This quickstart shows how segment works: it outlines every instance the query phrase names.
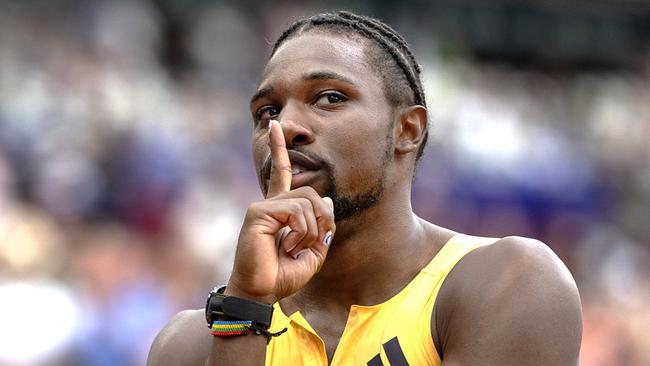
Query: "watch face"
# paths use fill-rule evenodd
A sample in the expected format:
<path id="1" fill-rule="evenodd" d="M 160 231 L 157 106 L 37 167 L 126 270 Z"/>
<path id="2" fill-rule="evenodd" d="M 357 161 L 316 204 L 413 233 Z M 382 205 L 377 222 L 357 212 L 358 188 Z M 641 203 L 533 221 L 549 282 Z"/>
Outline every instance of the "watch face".
<path id="1" fill-rule="evenodd" d="M 209 304 L 212 293 L 213 292 L 210 292 L 207 297 L 205 309 L 205 318 L 209 328 L 211 328 L 212 323 L 211 318 L 211 316 L 209 310 Z"/>
<path id="2" fill-rule="evenodd" d="M 221 305 L 225 296 L 223 293 L 227 286 L 221 286 L 219 287 L 214 287 L 212 291 L 209 293 L 206 304 L 205 313 L 206 322 L 208 323 L 208 327 L 211 327 L 213 322 L 213 312 L 221 313 Z"/>
<path id="3" fill-rule="evenodd" d="M 205 318 L 209 328 L 212 326 L 212 321 L 213 323 L 210 305 L 212 297 L 217 294 L 223 293 L 225 290 L 226 286 L 221 286 L 219 287 L 214 287 L 210 292 L 207 297 L 207 299 L 205 309 Z"/>

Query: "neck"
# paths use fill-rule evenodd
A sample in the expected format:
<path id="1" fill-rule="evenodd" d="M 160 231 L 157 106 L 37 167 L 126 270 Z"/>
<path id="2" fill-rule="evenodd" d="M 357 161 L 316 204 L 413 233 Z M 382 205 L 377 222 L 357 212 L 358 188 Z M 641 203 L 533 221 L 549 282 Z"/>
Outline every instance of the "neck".
<path id="1" fill-rule="evenodd" d="M 321 270 L 301 292 L 303 298 L 318 301 L 321 305 L 325 302 L 331 302 L 347 308 L 352 304 L 371 305 L 385 301 L 399 291 L 428 262 L 435 252 L 435 246 L 428 243 L 431 232 L 429 224 L 419 218 L 412 212 L 408 191 L 405 198 L 401 195 L 383 195 L 379 202 L 356 217 L 337 224 L 337 229 L 326 260 Z"/>

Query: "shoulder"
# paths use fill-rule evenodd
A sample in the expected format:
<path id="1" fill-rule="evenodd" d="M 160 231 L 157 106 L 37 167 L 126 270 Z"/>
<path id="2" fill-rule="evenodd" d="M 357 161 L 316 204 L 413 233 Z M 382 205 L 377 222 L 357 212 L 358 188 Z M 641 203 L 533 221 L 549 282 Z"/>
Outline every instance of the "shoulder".
<path id="1" fill-rule="evenodd" d="M 156 337 L 150 349 L 147 365 L 152 366 L 179 365 L 179 366 L 204 365 L 209 355 L 212 339 L 206 325 L 204 310 L 186 310 L 177 314 Z"/>
<path id="2" fill-rule="evenodd" d="M 480 359 L 485 364 L 506 364 L 510 363 L 529 364 L 569 364 L 577 362 L 582 330 L 580 301 L 577 287 L 568 269 L 551 249 L 540 241 L 521 237 L 506 237 L 491 244 L 480 247 L 464 256 L 451 271 L 441 289 L 436 307 L 435 325 L 441 349 L 448 361 L 457 360 L 461 363 L 472 363 Z M 487 351 L 494 360 L 481 358 Z M 472 343 L 471 349 L 462 346 Z"/>
<path id="3" fill-rule="evenodd" d="M 573 289 L 577 289 L 571 274 L 565 265 L 547 245 L 537 240 L 522 237 L 512 236 L 497 240 L 491 244 L 482 246 L 468 253 L 455 267 L 449 275 L 462 280 L 462 288 L 472 290 L 472 285 L 477 285 L 486 281 L 520 278 L 520 281 L 507 281 L 503 285 L 508 284 L 512 285 L 521 284 L 522 280 L 532 281 L 549 280 Z M 480 274 L 482 277 L 473 277 Z"/>

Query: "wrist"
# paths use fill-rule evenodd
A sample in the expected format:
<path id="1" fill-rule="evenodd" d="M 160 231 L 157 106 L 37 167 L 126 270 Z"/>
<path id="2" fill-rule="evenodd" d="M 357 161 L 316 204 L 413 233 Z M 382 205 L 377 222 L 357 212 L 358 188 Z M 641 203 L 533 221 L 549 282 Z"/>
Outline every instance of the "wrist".
<path id="1" fill-rule="evenodd" d="M 226 337 L 242 335 L 252 333 L 265 336 L 268 344 L 274 336 L 276 337 L 287 331 L 286 326 L 283 330 L 274 333 L 269 330 L 271 326 L 273 311 L 273 305 L 236 296 L 240 291 L 232 291 L 233 294 L 226 293 L 227 286 L 216 287 L 209 293 L 205 310 L 206 320 L 213 336 L 218 337 Z"/>
<path id="2" fill-rule="evenodd" d="M 249 291 L 246 291 L 237 286 L 235 282 L 231 280 L 228 284 L 223 294 L 229 296 L 234 296 L 248 300 L 271 305 L 275 304 L 279 300 L 272 294 L 266 295 L 254 294 Z"/>
<path id="3" fill-rule="evenodd" d="M 220 324 L 228 326 L 233 325 L 237 325 L 237 330 L 243 331 L 249 329 L 258 328 L 266 330 L 270 327 L 273 311 L 273 305 L 247 299 L 225 293 L 226 285 L 219 287 L 215 287 L 209 294 L 206 303 L 205 314 L 208 327 L 214 327 Z"/>

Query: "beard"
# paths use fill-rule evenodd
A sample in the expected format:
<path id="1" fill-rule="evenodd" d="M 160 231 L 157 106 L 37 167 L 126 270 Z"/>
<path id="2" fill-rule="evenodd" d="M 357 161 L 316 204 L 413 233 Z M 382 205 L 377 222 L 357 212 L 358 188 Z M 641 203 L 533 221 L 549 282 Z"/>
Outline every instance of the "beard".
<path id="1" fill-rule="evenodd" d="M 385 182 L 385 172 L 382 172 L 381 176 L 377 179 L 364 191 L 353 196 L 342 194 L 331 171 L 328 166 L 326 173 L 328 177 L 328 183 L 325 190 L 325 196 L 329 197 L 333 200 L 334 206 L 334 214 L 335 222 L 339 223 L 359 216 L 364 212 L 375 205 L 383 194 Z"/>
<path id="2" fill-rule="evenodd" d="M 353 195 L 345 194 L 336 180 L 334 172 L 334 164 L 328 160 L 308 151 L 297 148 L 295 150 L 307 156 L 311 159 L 319 163 L 321 169 L 327 177 L 327 182 L 323 192 L 323 197 L 329 197 L 333 200 L 334 206 L 334 217 L 337 224 L 347 220 L 357 218 L 367 210 L 373 207 L 380 199 L 384 191 L 387 170 L 393 150 L 393 146 L 391 142 L 392 132 L 392 128 L 389 128 L 386 138 L 386 143 L 384 152 L 380 162 L 376 169 L 381 171 L 381 175 L 372 181 L 363 183 L 367 189 L 360 193 Z M 265 197 L 268 191 L 268 182 L 263 179 L 262 184 L 263 193 Z M 265 164 L 271 164 L 270 155 Z M 258 176 L 263 176 L 263 167 Z"/>
<path id="3" fill-rule="evenodd" d="M 336 223 L 360 216 L 363 212 L 372 207 L 378 202 L 383 193 L 385 184 L 385 169 L 390 152 L 388 148 L 379 165 L 379 169 L 385 168 L 381 171 L 381 176 L 377 177 L 373 182 L 363 184 L 368 188 L 362 192 L 354 195 L 344 194 L 336 180 L 332 163 L 308 151 L 297 149 L 296 150 L 313 160 L 319 163 L 321 169 L 326 177 L 326 184 L 323 190 L 323 197 L 330 197 L 334 204 L 334 217 Z M 263 193 L 266 197 L 268 190 L 268 181 L 262 180 L 262 187 Z M 262 176 L 264 169 L 260 169 L 260 176 Z M 270 158 L 265 164 L 271 164 Z"/>
<path id="4" fill-rule="evenodd" d="M 363 191 L 354 195 L 344 194 L 335 177 L 333 165 L 331 162 L 314 155 L 307 151 L 300 151 L 304 154 L 317 161 L 321 164 L 321 168 L 327 177 L 327 184 L 324 190 L 323 197 L 329 197 L 333 200 L 334 206 L 334 217 L 337 224 L 347 220 L 356 218 L 375 205 L 380 199 L 384 191 L 386 176 L 386 168 L 389 163 L 392 151 L 392 147 L 389 142 L 386 147 L 381 160 L 377 168 L 381 172 L 380 176 L 369 182 L 366 182 L 362 185 L 368 188 Z"/>
<path id="5" fill-rule="evenodd" d="M 366 190 L 353 196 L 342 194 L 339 189 L 340 188 L 333 173 L 333 166 L 330 162 L 321 160 L 328 178 L 328 183 L 325 190 L 325 196 L 332 198 L 334 205 L 334 214 L 335 222 L 338 223 L 358 217 L 367 210 L 373 207 L 379 200 L 383 194 L 385 186 L 387 168 L 390 162 L 392 153 L 394 149 L 392 142 L 392 124 L 389 124 L 385 141 L 385 146 L 381 160 L 377 168 L 381 173 L 379 177 L 370 182 L 365 183 Z"/>

